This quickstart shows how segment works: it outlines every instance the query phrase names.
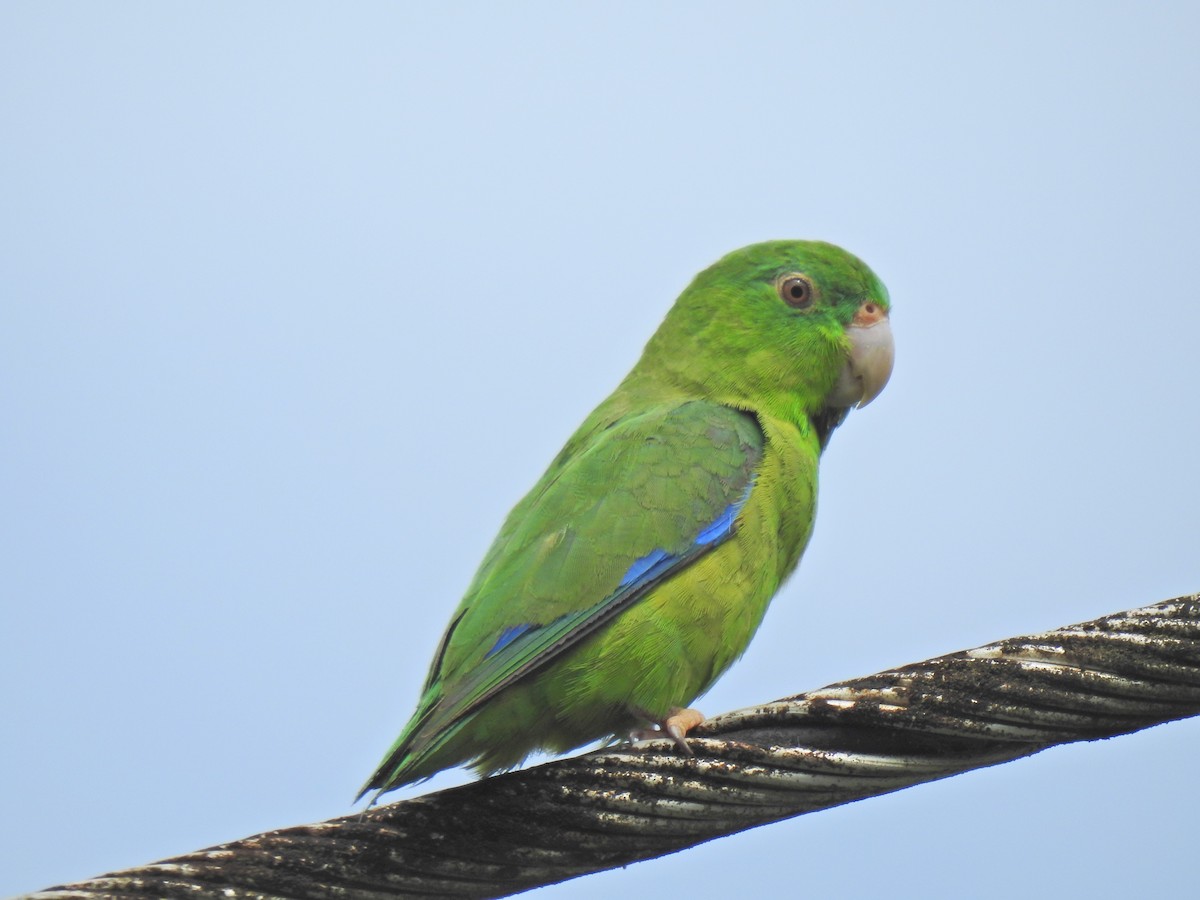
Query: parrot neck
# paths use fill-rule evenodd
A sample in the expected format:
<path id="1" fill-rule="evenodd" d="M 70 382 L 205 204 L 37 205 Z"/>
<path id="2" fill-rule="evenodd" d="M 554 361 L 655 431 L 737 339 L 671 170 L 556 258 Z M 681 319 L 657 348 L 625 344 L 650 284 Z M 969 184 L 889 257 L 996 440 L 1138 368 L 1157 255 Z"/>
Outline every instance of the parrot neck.
<path id="1" fill-rule="evenodd" d="M 845 418 L 847 410 L 824 407 L 795 392 L 782 391 L 774 387 L 760 391 L 751 396 L 722 384 L 719 376 L 712 378 L 699 378 L 687 368 L 657 361 L 653 367 L 635 367 L 612 397 L 621 397 L 635 409 L 644 404 L 674 399 L 704 400 L 746 411 L 760 418 L 767 418 L 791 424 L 801 432 L 815 435 L 821 451 L 825 448 L 833 431 Z"/>
<path id="2" fill-rule="evenodd" d="M 812 423 L 818 437 L 820 450 L 824 451 L 834 430 L 844 421 L 849 411 L 848 408 L 838 408 L 826 407 L 811 418 Z"/>

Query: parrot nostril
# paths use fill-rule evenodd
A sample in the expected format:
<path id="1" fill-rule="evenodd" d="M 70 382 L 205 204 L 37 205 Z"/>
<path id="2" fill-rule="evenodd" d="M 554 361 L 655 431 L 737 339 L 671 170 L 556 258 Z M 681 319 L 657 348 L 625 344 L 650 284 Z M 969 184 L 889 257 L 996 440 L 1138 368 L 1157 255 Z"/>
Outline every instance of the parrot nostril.
<path id="1" fill-rule="evenodd" d="M 886 313 L 880 305 L 872 301 L 868 301 L 860 305 L 853 318 L 852 324 L 858 326 L 871 326 L 886 318 Z"/>

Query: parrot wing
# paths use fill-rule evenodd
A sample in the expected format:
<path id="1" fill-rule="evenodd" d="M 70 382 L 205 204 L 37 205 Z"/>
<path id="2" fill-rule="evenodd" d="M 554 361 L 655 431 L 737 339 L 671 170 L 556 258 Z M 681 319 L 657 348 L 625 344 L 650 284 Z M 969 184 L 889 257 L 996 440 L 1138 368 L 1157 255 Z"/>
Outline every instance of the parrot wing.
<path id="1" fill-rule="evenodd" d="M 616 618 L 657 586 L 730 538 L 751 491 L 765 442 L 758 420 L 750 413 L 706 401 L 691 400 L 658 406 L 598 426 L 565 450 L 530 494 L 512 511 L 439 645 L 418 710 L 364 791 L 391 783 L 396 775 L 439 750 L 480 708 L 507 687 L 541 669 Z"/>

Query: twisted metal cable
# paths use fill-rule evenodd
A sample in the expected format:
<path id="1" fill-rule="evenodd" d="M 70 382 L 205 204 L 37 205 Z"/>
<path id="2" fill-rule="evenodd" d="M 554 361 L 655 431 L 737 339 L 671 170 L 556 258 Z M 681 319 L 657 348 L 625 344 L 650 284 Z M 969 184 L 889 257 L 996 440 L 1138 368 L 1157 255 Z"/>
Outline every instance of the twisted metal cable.
<path id="1" fill-rule="evenodd" d="M 886 671 L 714 718 L 693 732 L 694 757 L 685 757 L 663 740 L 603 750 L 324 822 L 260 834 L 209 849 L 29 895 L 42 900 L 77 898 L 300 898 L 497 897 L 662 855 L 748 828 L 1029 755 L 1056 744 L 1109 737 L 1200 713 L 1200 593 L 1036 635 L 1014 638 Z"/>

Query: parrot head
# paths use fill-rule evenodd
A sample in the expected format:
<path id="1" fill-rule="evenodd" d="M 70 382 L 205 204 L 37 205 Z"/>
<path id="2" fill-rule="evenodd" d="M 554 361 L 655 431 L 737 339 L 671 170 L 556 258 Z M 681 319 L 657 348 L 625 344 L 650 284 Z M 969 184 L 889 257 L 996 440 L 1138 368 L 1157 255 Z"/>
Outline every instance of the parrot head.
<path id="1" fill-rule="evenodd" d="M 803 415 L 817 423 L 824 441 L 850 408 L 867 405 L 882 391 L 892 372 L 893 344 L 889 319 L 890 303 L 885 286 L 860 259 L 832 244 L 810 241 L 770 241 L 735 250 L 699 274 L 684 291 L 648 345 L 643 358 L 677 384 L 697 388 L 732 405 L 750 409 L 764 409 L 792 418 Z"/>

